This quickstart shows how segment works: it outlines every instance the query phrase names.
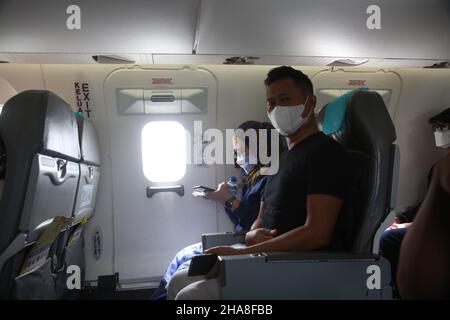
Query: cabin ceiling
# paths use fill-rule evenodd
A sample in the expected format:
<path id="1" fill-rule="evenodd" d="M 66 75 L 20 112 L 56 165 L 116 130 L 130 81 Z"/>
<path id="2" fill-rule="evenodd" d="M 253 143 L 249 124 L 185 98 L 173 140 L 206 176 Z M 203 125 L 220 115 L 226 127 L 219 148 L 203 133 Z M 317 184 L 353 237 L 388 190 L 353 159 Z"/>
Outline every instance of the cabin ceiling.
<path id="1" fill-rule="evenodd" d="M 368 11 L 373 0 L 276 0 L 135 0 L 123 1 L 117 0 L 77 1 L 80 11 L 80 29 L 68 30 L 67 23 L 71 15 L 66 12 L 70 1 L 43 0 L 39 1 L 13 0 L 0 0 L 0 61 L 12 63 L 42 63 L 85 64 L 108 63 L 165 64 L 238 64 L 272 65 L 281 64 L 312 66 L 416 67 L 449 67 L 445 62 L 450 60 L 450 0 L 378 0 L 377 4 L 380 9 L 379 29 L 369 29 L 368 25 L 371 15 Z"/>

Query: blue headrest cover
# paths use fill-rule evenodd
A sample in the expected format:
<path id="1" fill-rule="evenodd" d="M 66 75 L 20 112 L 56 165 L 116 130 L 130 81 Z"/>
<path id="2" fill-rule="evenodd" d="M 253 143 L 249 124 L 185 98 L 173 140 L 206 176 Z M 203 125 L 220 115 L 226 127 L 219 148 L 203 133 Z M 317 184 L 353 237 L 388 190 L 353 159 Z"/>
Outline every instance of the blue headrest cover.
<path id="1" fill-rule="evenodd" d="M 367 91 L 369 88 L 363 87 L 364 88 L 359 88 L 351 91 L 339 97 L 328 104 L 326 108 L 323 123 L 323 134 L 329 135 L 337 132 L 341 130 L 344 124 L 344 120 L 348 103 L 352 95 L 356 92 L 362 90 Z"/>

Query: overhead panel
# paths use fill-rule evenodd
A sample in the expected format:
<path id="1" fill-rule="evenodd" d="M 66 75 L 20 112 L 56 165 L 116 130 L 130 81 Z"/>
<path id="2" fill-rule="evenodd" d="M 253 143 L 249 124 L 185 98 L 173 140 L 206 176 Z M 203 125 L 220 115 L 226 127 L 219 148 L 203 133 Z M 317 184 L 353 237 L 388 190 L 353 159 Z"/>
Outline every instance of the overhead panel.
<path id="1" fill-rule="evenodd" d="M 450 1 L 446 0 L 348 0 L 344 1 L 326 0 L 226 0 L 202 0 L 199 28 L 197 54 L 265 55 L 274 56 L 300 56 L 388 58 L 427 59 L 450 59 Z M 372 5 L 376 5 L 378 9 L 374 10 Z"/>
<path id="2" fill-rule="evenodd" d="M 126 1 L 116 0 L 102 0 L 90 1 L 86 0 L 66 1 L 42 0 L 38 1 L 16 0 L 0 0 L 0 52 L 65 53 L 168 53 L 191 54 L 193 45 L 197 21 L 199 0 L 130 0 Z M 74 10 L 72 5 L 76 5 L 79 9 Z"/>

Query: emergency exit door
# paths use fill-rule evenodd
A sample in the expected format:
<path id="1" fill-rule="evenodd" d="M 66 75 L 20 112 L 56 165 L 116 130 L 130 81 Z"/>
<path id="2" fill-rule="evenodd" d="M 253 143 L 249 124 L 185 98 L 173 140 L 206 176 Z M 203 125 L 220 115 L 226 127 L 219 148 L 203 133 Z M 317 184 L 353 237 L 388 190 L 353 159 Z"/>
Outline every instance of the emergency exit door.
<path id="1" fill-rule="evenodd" d="M 109 76 L 105 86 L 105 96 L 107 96 L 111 134 L 111 151 L 113 182 L 114 252 L 114 272 L 119 272 L 121 281 L 156 280 L 162 275 L 171 259 L 177 251 L 190 244 L 201 241 L 201 234 L 205 232 L 218 232 L 218 213 L 214 202 L 192 197 L 192 187 L 196 185 L 214 186 L 216 182 L 216 170 L 214 165 L 209 166 L 201 163 L 192 163 L 194 154 L 202 151 L 203 140 L 198 141 L 194 135 L 194 123 L 201 124 L 203 130 L 216 127 L 216 102 L 217 88 L 214 78 L 205 70 L 122 70 Z"/>

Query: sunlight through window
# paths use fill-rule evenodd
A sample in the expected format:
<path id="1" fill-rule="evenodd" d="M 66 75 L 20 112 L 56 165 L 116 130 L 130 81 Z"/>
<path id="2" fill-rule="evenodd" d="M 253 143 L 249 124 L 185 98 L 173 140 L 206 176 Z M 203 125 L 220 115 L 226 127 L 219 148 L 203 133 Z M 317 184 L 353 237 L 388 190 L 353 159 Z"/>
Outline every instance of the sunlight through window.
<path id="1" fill-rule="evenodd" d="M 180 123 L 172 121 L 158 121 L 152 122 L 145 125 L 142 131 L 142 147 L 143 169 L 145 177 L 152 182 L 172 182 L 180 180 L 186 174 L 186 135 L 184 127 Z"/>

